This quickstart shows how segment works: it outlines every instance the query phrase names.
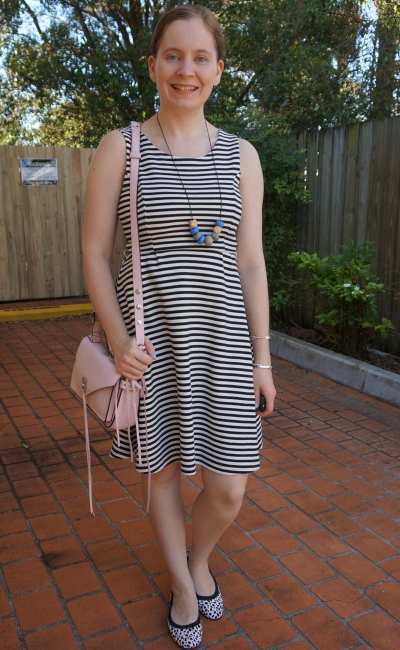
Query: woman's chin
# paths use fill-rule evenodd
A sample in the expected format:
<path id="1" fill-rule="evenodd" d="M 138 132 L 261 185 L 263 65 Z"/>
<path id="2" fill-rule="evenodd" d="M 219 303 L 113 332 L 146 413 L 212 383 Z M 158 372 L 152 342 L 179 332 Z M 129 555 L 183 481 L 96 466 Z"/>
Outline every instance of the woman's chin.
<path id="1" fill-rule="evenodd" d="M 175 96 L 173 97 L 169 96 L 168 98 L 161 97 L 161 105 L 165 108 L 169 108 L 173 110 L 202 110 L 204 105 L 203 99 L 198 97 Z"/>

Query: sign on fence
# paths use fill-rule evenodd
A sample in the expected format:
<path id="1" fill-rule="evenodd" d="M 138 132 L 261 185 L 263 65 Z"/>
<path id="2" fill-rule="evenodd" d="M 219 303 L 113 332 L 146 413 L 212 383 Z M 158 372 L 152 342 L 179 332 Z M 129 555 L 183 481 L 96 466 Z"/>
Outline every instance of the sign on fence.
<path id="1" fill-rule="evenodd" d="M 58 176 L 57 159 L 36 159 L 20 158 L 20 169 L 22 186 L 58 185 Z"/>

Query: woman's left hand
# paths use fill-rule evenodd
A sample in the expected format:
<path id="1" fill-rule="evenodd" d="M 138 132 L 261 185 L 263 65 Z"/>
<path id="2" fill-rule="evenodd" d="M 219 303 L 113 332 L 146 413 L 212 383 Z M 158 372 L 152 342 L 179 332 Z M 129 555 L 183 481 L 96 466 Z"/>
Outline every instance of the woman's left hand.
<path id="1" fill-rule="evenodd" d="M 266 409 L 261 412 L 258 405 L 255 412 L 262 416 L 265 416 L 273 412 L 274 406 L 274 400 L 276 395 L 276 391 L 273 380 L 271 369 L 254 368 L 253 375 L 254 386 L 255 402 L 260 406 L 260 395 L 264 395 L 266 402 Z"/>

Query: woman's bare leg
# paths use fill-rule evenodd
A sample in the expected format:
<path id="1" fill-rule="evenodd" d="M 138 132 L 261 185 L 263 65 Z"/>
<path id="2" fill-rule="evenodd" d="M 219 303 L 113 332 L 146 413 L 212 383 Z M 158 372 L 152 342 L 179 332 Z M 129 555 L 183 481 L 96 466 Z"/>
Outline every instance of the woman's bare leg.
<path id="1" fill-rule="evenodd" d="M 220 537 L 233 521 L 239 512 L 242 502 L 248 475 L 242 474 L 230 476 L 217 473 L 202 467 L 202 472 L 204 487 L 198 496 L 193 506 L 191 515 L 193 526 L 192 546 L 190 550 L 189 565 L 190 571 L 197 594 L 203 596 L 214 594 L 214 583 L 208 569 L 208 557 Z"/>
<path id="2" fill-rule="evenodd" d="M 162 470 L 151 475 L 151 494 L 149 516 L 149 520 L 166 562 L 171 578 L 171 586 L 174 596 L 173 608 L 171 614 L 174 622 L 183 625 L 194 622 L 198 615 L 198 604 L 192 578 L 189 572 L 187 563 L 184 507 L 180 490 L 180 478 L 181 472 L 180 463 L 175 462 L 168 465 Z M 142 490 L 145 503 L 146 502 L 147 488 L 147 475 L 142 475 Z"/>

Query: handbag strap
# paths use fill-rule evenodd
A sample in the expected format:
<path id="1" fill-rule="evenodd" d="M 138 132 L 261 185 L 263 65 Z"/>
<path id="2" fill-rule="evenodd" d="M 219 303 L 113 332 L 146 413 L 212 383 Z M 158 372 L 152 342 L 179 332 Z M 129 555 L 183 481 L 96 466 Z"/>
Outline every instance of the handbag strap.
<path id="1" fill-rule="evenodd" d="M 135 334 L 137 345 L 144 349 L 144 316 L 140 254 L 138 226 L 137 219 L 137 193 L 138 179 L 139 161 L 141 157 L 140 150 L 140 123 L 131 121 L 131 131 L 132 137 L 131 141 L 130 164 L 130 210 L 133 277 L 134 314 L 135 322 Z"/>

